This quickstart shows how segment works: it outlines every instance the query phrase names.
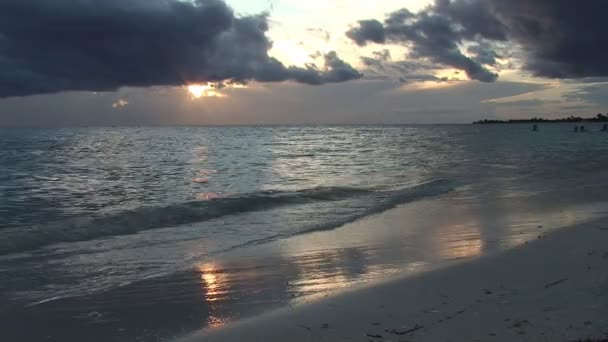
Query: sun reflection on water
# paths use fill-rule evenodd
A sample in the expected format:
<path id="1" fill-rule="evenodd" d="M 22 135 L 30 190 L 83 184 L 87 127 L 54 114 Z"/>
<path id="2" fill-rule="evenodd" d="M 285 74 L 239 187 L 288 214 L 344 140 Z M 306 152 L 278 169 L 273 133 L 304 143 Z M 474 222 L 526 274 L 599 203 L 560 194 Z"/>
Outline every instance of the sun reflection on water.
<path id="1" fill-rule="evenodd" d="M 225 280 L 222 273 L 218 269 L 215 265 L 211 264 L 206 264 L 198 267 L 204 289 L 205 295 L 205 300 L 208 302 L 214 302 L 223 299 L 225 295 L 228 291 L 225 288 Z"/>
<path id="2" fill-rule="evenodd" d="M 479 223 L 473 221 L 462 224 L 455 224 L 447 225 L 437 230 L 435 237 L 434 245 L 437 250 L 437 254 L 442 258 L 447 259 L 459 259 L 476 257 L 481 255 L 483 251 L 484 243 L 481 236 L 481 228 Z"/>
<path id="3" fill-rule="evenodd" d="M 229 322 L 230 318 L 220 314 L 222 307 L 222 305 L 218 303 L 225 299 L 228 291 L 225 286 L 225 279 L 215 264 L 205 264 L 197 267 L 197 270 L 200 274 L 201 283 L 203 296 L 205 301 L 209 307 L 209 313 L 207 319 L 207 325 L 211 328 L 218 328 L 223 326 Z"/>

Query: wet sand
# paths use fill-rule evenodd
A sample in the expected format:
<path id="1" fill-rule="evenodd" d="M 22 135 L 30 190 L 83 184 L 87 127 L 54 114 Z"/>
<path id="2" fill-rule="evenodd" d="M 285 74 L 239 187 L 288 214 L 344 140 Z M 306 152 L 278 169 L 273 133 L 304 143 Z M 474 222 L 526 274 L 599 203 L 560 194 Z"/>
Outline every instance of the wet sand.
<path id="1" fill-rule="evenodd" d="M 221 328 L 206 330 L 179 342 L 218 341 L 576 341 L 588 338 L 603 339 L 608 336 L 608 219 L 600 219 L 541 236 L 534 241 L 508 251 L 384 284 L 354 291 L 293 308 L 286 308 Z"/>

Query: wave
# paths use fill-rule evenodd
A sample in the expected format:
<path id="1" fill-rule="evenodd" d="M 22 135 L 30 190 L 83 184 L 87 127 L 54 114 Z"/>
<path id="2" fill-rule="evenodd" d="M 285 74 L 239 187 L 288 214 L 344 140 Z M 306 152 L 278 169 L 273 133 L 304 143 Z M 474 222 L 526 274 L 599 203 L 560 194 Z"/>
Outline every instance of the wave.
<path id="1" fill-rule="evenodd" d="M 366 196 L 370 199 L 370 206 L 365 209 L 355 210 L 353 214 L 345 216 L 337 215 L 335 219 L 307 227 L 300 227 L 295 231 L 266 237 L 229 248 L 231 249 L 246 245 L 262 243 L 277 239 L 316 231 L 329 230 L 364 217 L 385 211 L 400 204 L 444 193 L 452 189 L 451 183 L 444 179 L 439 179 L 401 189 L 385 190 L 370 188 L 323 187 L 294 191 L 262 191 L 234 197 L 216 198 L 206 201 L 196 201 L 161 207 L 146 207 L 98 217 L 79 218 L 43 225 L 6 228 L 0 231 L 0 255 L 27 252 L 58 243 L 85 241 L 113 236 L 134 234 L 145 230 L 178 226 L 203 222 L 234 214 L 267 210 L 283 206 L 296 205 L 311 203 L 337 201 Z"/>
<path id="2" fill-rule="evenodd" d="M 289 222 L 289 214 L 283 216 L 284 221 L 278 222 L 279 226 L 285 223 L 287 231 L 262 229 L 258 238 L 211 251 L 206 251 L 204 257 L 220 254 L 294 236 L 336 229 L 348 223 L 383 212 L 399 205 L 441 195 L 452 190 L 454 186 L 453 182 L 443 179 L 437 179 L 413 186 L 389 189 L 383 188 L 368 189 L 354 188 L 319 188 L 296 191 L 271 191 L 259 192 L 239 197 L 224 198 L 206 202 L 194 202 L 160 208 L 146 208 L 95 219 L 81 220 L 82 224 L 78 225 L 74 221 L 68 224 L 32 227 L 25 231 L 14 232 L 8 241 L 6 235 L 0 236 L 0 253 L 9 253 L 25 252 L 57 242 L 87 240 L 122 234 L 127 234 L 172 223 L 176 224 L 201 220 L 248 211 L 264 210 L 279 206 L 304 203 L 304 205 L 285 209 L 289 213 L 294 210 L 304 217 L 311 215 L 310 220 L 296 220 Z M 203 255 L 182 255 L 178 253 L 167 259 L 167 263 L 145 270 L 136 267 L 137 274 L 133 273 L 132 265 L 114 271 L 112 275 L 94 276 L 84 275 L 85 280 L 79 280 L 78 284 L 65 289 L 50 290 L 27 295 L 27 306 L 34 306 L 65 298 L 89 294 L 129 285 L 140 280 L 159 277 L 189 268 L 199 263 Z M 208 228 L 218 224 L 225 224 L 224 218 L 221 221 L 194 227 L 195 230 Z M 21 258 L 22 254 L 0 255 L 0 259 Z M 171 230 L 180 228 L 169 225 Z M 0 235 L 6 231 L 1 229 Z M 34 258 L 39 253 L 34 252 Z"/>
<path id="3" fill-rule="evenodd" d="M 400 205 L 416 201 L 441 195 L 449 192 L 454 189 L 454 184 L 450 181 L 446 179 L 435 179 L 411 187 L 394 190 L 382 191 L 375 191 L 377 203 L 368 208 L 351 215 L 344 217 L 335 220 L 309 226 L 294 232 L 285 233 L 250 241 L 240 245 L 232 247 L 222 252 L 244 247 L 266 243 L 280 239 L 322 231 L 329 231 L 364 218 L 385 212 Z"/>
<path id="4" fill-rule="evenodd" d="M 371 189 L 340 187 L 319 187 L 310 189 L 294 191 L 262 191 L 234 197 L 215 198 L 207 201 L 196 201 L 161 207 L 145 207 L 98 217 L 83 217 L 41 225 L 4 228 L 0 231 L 0 255 L 30 251 L 55 243 L 84 241 L 111 236 L 134 234 L 144 230 L 176 226 L 201 222 L 237 213 L 265 210 L 281 206 L 300 204 L 316 201 L 331 201 L 343 199 L 354 196 L 368 194 L 375 190 Z"/>

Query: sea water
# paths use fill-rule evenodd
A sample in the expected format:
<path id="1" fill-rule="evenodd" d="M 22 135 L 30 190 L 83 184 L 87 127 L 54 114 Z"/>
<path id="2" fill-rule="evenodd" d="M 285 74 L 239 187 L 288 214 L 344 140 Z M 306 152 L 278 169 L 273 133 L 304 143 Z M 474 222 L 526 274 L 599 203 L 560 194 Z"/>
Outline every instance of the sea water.
<path id="1" fill-rule="evenodd" d="M 91 295 L 186 269 L 219 255 L 289 239 L 320 231 L 329 231 L 387 210 L 433 198 L 446 198 L 455 203 L 472 200 L 521 202 L 533 195 L 548 203 L 581 203 L 605 201 L 608 182 L 608 135 L 590 124 L 587 133 L 574 133 L 568 124 L 542 125 L 537 133 L 528 125 L 506 125 L 352 126 L 272 127 L 153 127 L 36 129 L 0 129 L 0 301 L 15 307 L 29 307 L 60 299 Z"/>

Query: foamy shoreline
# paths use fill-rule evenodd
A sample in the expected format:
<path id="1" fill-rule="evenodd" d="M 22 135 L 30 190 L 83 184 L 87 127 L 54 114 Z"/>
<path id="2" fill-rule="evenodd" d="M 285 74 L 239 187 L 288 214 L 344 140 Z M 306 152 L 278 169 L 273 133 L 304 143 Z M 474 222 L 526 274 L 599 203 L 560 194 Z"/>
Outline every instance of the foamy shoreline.
<path id="1" fill-rule="evenodd" d="M 608 219 L 604 218 L 558 231 L 509 251 L 377 286 L 347 293 L 295 308 L 285 308 L 209 331 L 204 331 L 182 340 L 190 342 L 201 341 L 575 341 L 579 339 L 608 337 Z"/>

